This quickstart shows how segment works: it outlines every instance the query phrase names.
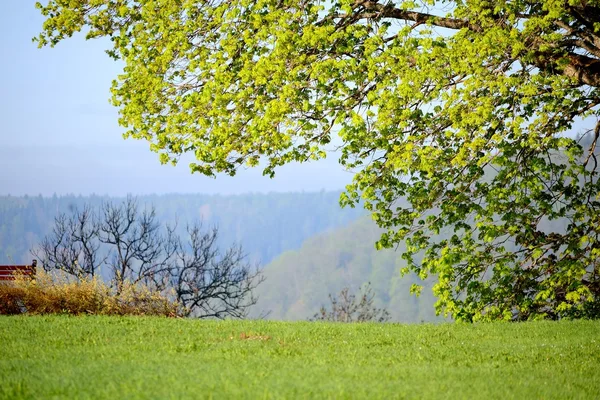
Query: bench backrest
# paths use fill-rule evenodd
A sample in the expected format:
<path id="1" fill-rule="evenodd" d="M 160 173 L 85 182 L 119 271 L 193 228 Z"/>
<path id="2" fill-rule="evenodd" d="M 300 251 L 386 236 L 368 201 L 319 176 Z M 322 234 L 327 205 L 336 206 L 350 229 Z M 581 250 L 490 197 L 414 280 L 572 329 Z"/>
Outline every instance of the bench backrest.
<path id="1" fill-rule="evenodd" d="M 31 277 L 35 277 L 36 271 L 37 261 L 34 259 L 31 265 L 0 265 L 0 281 L 5 280 L 14 280 L 16 275 L 20 274 Z"/>

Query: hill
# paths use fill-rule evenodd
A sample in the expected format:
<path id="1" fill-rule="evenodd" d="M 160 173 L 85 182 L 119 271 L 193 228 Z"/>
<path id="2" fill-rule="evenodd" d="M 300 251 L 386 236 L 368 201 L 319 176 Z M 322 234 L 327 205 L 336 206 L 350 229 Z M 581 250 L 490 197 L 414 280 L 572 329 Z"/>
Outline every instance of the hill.
<path id="1" fill-rule="evenodd" d="M 393 321 L 409 322 L 432 321 L 440 319 L 435 316 L 433 304 L 435 300 L 431 292 L 432 281 L 426 282 L 421 296 L 417 298 L 409 293 L 411 283 L 421 282 L 412 274 L 401 278 L 400 271 L 405 262 L 400 258 L 403 248 L 399 248 L 395 251 L 385 250 L 375 251 L 374 242 L 379 238 L 381 231 L 369 217 L 365 216 L 359 220 L 330 232 L 319 234 L 306 240 L 300 249 L 287 251 L 265 266 L 264 271 L 266 279 L 257 290 L 259 301 L 254 312 L 270 311 L 269 319 L 297 320 L 311 318 L 321 305 L 329 305 L 328 295 L 338 293 L 343 287 L 349 287 L 356 293 L 362 284 L 370 282 L 376 295 L 375 300 L 376 305 L 387 309 L 390 313 Z"/>

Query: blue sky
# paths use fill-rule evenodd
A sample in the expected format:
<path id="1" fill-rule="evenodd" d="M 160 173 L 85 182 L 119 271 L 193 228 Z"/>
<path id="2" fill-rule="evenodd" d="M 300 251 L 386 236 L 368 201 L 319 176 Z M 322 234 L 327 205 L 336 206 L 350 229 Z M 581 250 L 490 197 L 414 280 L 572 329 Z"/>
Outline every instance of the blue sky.
<path id="1" fill-rule="evenodd" d="M 284 166 L 275 179 L 264 178 L 259 170 L 242 171 L 237 177 L 220 176 L 215 179 L 190 174 L 186 161 L 175 167 L 159 164 L 157 155 L 149 151 L 147 142 L 125 140 L 121 137 L 122 129 L 117 123 L 117 110 L 108 103 L 111 80 L 120 72 L 122 65 L 109 58 L 104 52 L 108 42 L 101 40 L 85 41 L 82 34 L 60 43 L 57 47 L 40 49 L 31 40 L 40 30 L 44 19 L 34 7 L 35 1 L 22 1 L 4 1 L 0 9 L 0 49 L 3 55 L 0 66 L 0 114 L 2 121 L 0 128 L 0 195 L 16 195 L 89 194 L 93 193 L 113 195 L 159 193 L 216 193 L 229 194 L 249 192 L 286 191 L 308 191 L 340 189 L 351 180 L 352 175 L 340 168 L 334 155 L 323 162 Z"/>

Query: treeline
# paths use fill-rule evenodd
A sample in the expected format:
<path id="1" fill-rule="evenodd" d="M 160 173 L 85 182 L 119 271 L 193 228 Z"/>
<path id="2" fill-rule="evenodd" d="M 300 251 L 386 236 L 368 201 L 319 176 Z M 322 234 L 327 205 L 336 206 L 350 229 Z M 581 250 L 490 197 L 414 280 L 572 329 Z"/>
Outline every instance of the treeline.
<path id="1" fill-rule="evenodd" d="M 315 193 L 282 193 L 230 195 L 177 194 L 138 196 L 139 206 L 150 205 L 155 207 L 159 222 L 172 225 L 176 222 L 178 231 L 184 232 L 187 225 L 201 220 L 206 228 L 214 226 L 219 227 L 219 244 L 226 247 L 236 243 L 241 244 L 251 259 L 264 265 L 283 252 L 300 247 L 304 240 L 314 235 L 347 224 L 365 213 L 361 208 L 352 208 L 341 209 L 338 202 L 339 192 L 322 192 Z M 96 208 L 108 200 L 122 200 L 101 196 L 80 196 L 69 195 L 48 197 L 36 196 L 0 196 L 0 263 L 25 263 L 31 260 L 30 250 L 39 243 L 51 231 L 56 215 L 76 209 L 80 209 L 86 204 Z"/>

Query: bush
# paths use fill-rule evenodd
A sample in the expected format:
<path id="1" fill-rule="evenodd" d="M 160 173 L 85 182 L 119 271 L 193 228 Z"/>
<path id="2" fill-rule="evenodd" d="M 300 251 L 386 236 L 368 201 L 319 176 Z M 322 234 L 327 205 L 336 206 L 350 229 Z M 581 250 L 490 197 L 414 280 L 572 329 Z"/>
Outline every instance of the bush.
<path id="1" fill-rule="evenodd" d="M 76 279 L 62 273 L 55 273 L 51 274 L 40 271 L 33 280 L 23 276 L 17 277 L 15 281 L 0 282 L 0 314 L 11 315 L 26 313 L 37 314 L 69 314 L 73 315 L 86 314 L 113 315 L 149 315 L 174 317 L 179 315 L 179 308 L 177 303 L 170 301 L 165 294 L 143 285 L 125 282 L 119 292 L 109 286 L 97 277 Z"/>
<path id="2" fill-rule="evenodd" d="M 330 294 L 329 297 L 331 304 L 330 310 L 323 306 L 320 309 L 310 320 L 315 321 L 348 322 L 385 322 L 389 320 L 390 316 L 387 310 L 375 307 L 374 302 L 375 295 L 369 282 L 362 287 L 358 296 L 350 292 L 348 287 L 344 288 L 337 296 Z"/>

